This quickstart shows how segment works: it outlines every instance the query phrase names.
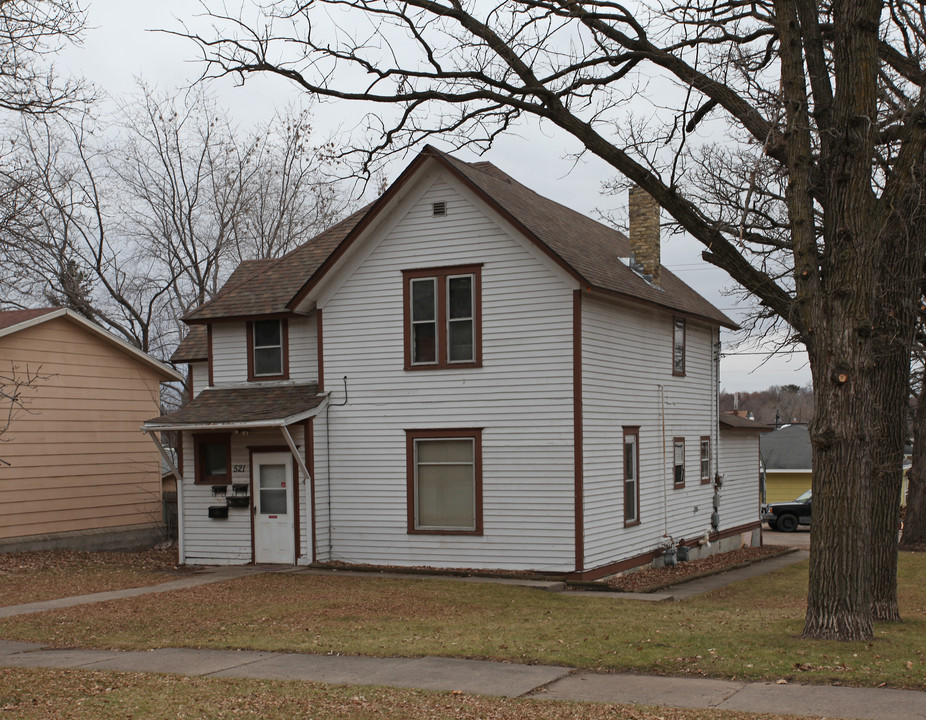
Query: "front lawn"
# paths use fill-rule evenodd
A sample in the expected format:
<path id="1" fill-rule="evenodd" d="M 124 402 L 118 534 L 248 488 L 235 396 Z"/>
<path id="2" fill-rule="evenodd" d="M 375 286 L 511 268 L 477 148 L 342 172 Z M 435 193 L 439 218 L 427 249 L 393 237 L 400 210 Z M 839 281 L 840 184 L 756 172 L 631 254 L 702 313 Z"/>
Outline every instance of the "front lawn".
<path id="1" fill-rule="evenodd" d="M 0 605 L 5 606 L 51 600 L 64 597 L 150 585 L 170 581 L 178 572 L 189 573 L 187 569 L 181 570 L 177 568 L 177 552 L 175 548 L 170 550 L 155 550 L 128 553 L 102 552 L 52 551 L 15 553 L 0 553 Z"/>
<path id="2" fill-rule="evenodd" d="M 150 674 L 34 669 L 0 669 L 0 716 L 29 720 L 68 718 L 72 720 L 140 720 L 169 718 L 259 718 L 263 720 L 292 720 L 298 718 L 324 718 L 328 720 L 514 720 L 720 720 L 759 720 L 786 717 L 711 710 L 689 710 L 582 703 L 550 702 L 525 699 L 500 699 L 458 694 L 365 687 L 346 687 L 296 682 L 186 677 Z"/>
<path id="3" fill-rule="evenodd" d="M 801 640 L 808 570 L 806 562 L 681 603 L 648 603 L 592 594 L 588 597 L 575 597 L 501 585 L 331 575 L 269 574 L 167 593 L 0 620 L 0 637 L 77 647 L 140 649 L 159 647 L 203 647 L 387 656 L 450 656 L 573 666 L 588 669 L 826 683 L 926 688 L 926 555 L 903 553 L 900 558 L 900 595 L 904 624 L 878 625 L 872 643 L 809 642 Z"/>

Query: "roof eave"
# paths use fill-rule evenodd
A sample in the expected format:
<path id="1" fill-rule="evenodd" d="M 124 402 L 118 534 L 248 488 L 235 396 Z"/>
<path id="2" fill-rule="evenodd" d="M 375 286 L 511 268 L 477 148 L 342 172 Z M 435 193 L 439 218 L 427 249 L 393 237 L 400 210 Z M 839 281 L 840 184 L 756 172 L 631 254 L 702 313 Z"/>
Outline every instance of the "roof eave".
<path id="1" fill-rule="evenodd" d="M 327 395 L 325 395 L 321 402 L 315 407 L 283 417 L 252 421 L 240 421 L 213 423 L 158 423 L 146 422 L 141 427 L 142 432 L 148 432 L 182 430 L 194 431 L 199 430 L 244 430 L 264 428 L 285 427 L 317 416 L 327 405 Z"/>

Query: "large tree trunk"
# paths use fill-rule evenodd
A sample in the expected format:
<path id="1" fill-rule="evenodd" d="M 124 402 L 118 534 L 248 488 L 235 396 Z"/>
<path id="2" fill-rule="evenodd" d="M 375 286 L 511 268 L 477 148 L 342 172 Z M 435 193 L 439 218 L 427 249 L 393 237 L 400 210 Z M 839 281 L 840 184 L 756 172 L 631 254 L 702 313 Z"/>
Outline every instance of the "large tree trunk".
<path id="1" fill-rule="evenodd" d="M 909 379 L 909 352 L 901 349 L 889 356 L 880 358 L 876 369 L 882 394 L 873 419 L 874 442 L 871 447 L 874 467 L 871 492 L 872 614 L 874 621 L 897 621 L 901 620 L 897 596 L 897 554 L 902 476 L 903 449 L 905 430 L 905 410 Z"/>
<path id="2" fill-rule="evenodd" d="M 912 463 L 907 475 L 908 486 L 902 539 L 900 544 L 901 548 L 922 549 L 926 544 L 926 396 L 921 390 L 915 413 L 913 427 L 913 450 Z"/>
<path id="3" fill-rule="evenodd" d="M 864 420 L 873 414 L 871 375 L 863 370 L 869 358 L 866 342 L 852 342 L 855 333 L 849 327 L 842 332 L 830 330 L 839 339 L 849 339 L 854 351 L 843 343 L 830 342 L 821 350 L 816 342 L 809 348 L 815 393 L 814 415 L 810 427 L 814 468 L 812 484 L 815 521 L 811 525 L 811 551 L 807 610 L 803 635 L 810 639 L 864 640 L 872 638 L 870 527 L 869 499 L 872 462 L 869 450 L 873 437 L 870 424 Z"/>

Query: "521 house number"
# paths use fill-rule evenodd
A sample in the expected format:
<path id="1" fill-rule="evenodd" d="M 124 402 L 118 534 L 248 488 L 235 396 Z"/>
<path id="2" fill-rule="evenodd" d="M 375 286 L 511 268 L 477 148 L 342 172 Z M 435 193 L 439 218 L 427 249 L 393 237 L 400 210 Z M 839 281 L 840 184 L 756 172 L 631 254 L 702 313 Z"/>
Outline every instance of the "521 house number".
<path id="1" fill-rule="evenodd" d="M 240 473 L 247 473 L 247 464 L 234 464 L 233 467 L 233 473 L 237 474 Z"/>

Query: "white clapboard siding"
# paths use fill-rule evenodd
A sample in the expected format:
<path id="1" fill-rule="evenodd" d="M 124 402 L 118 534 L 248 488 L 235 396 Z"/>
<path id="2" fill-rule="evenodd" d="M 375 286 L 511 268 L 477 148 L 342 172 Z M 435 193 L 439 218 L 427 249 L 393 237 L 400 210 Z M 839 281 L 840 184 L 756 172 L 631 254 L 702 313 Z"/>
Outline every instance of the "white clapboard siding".
<path id="1" fill-rule="evenodd" d="M 318 376 L 317 341 L 316 318 L 314 312 L 308 316 L 289 318 L 288 323 L 289 367 L 290 379 L 299 382 L 317 382 Z"/>
<path id="2" fill-rule="evenodd" d="M 453 182 L 440 177 L 427 188 L 328 301 L 324 310 L 324 363 L 331 397 L 330 422 L 331 560 L 381 564 L 487 568 L 526 568 L 561 571 L 574 569 L 574 538 L 572 352 L 572 289 L 564 275 L 487 216 L 478 202 Z M 405 372 L 403 368 L 403 270 L 408 269 L 482 263 L 482 369 Z M 406 429 L 483 427 L 483 534 L 479 536 L 407 534 Z M 432 202 L 446 202 L 447 216 L 432 217 Z M 330 379 L 348 377 L 348 404 L 338 407 L 345 397 L 341 384 Z"/>
<path id="3" fill-rule="evenodd" d="M 208 362 L 197 362 L 189 364 L 191 374 L 193 389 L 193 397 L 197 395 L 209 385 L 209 381 Z"/>
<path id="4" fill-rule="evenodd" d="M 718 438 L 715 394 L 716 388 L 711 346 L 717 330 L 688 319 L 686 338 L 686 375 L 680 378 L 672 374 L 673 315 L 667 311 L 584 296 L 582 319 L 583 347 L 583 390 L 585 567 L 595 568 L 655 550 L 667 533 L 677 541 L 696 538 L 710 528 L 713 486 L 700 484 L 700 437 L 711 436 L 712 456 L 716 454 Z M 623 427 L 639 426 L 640 525 L 624 528 L 623 509 Z M 673 440 L 676 436 L 686 438 L 686 487 L 675 490 L 672 479 Z M 733 513 L 723 525 L 735 525 Z"/>
<path id="5" fill-rule="evenodd" d="M 190 433 L 184 433 L 183 504 L 184 562 L 193 565 L 207 565 L 244 564 L 252 561 L 251 532 L 252 517 L 250 508 L 228 508 L 228 519 L 209 519 L 208 514 L 209 505 L 225 505 L 225 496 L 213 497 L 211 485 L 195 485 L 194 446 Z M 231 459 L 234 470 L 236 465 L 243 469 L 232 474 L 232 483 L 252 483 L 249 447 L 257 451 L 262 447 L 280 448 L 286 445 L 280 430 L 268 429 L 233 434 L 232 439 Z M 308 484 L 300 472 L 299 491 L 301 563 L 311 562 L 311 521 L 306 500 Z M 301 425 L 290 428 L 294 440 L 304 457 L 305 447 Z"/>
<path id="6" fill-rule="evenodd" d="M 734 527 L 746 522 L 758 522 L 760 499 L 760 478 L 759 433 L 738 431 L 720 430 L 720 453 L 719 472 L 723 477 L 720 514 L 721 527 Z"/>
<path id="7" fill-rule="evenodd" d="M 216 386 L 231 383 L 241 383 L 247 381 L 247 349 L 246 326 L 245 322 L 231 322 L 227 323 L 213 323 L 212 328 L 212 347 L 213 381 Z"/>
<path id="8" fill-rule="evenodd" d="M 217 323 L 213 325 L 212 341 L 213 363 L 213 378 L 215 385 L 247 382 L 247 346 L 246 325 L 243 321 L 232 323 Z M 307 316 L 288 318 L 289 363 L 290 379 L 301 382 L 317 381 L 318 373 L 316 322 L 314 312 Z M 198 385 L 198 380 L 194 380 L 197 391 L 203 388 Z"/>

